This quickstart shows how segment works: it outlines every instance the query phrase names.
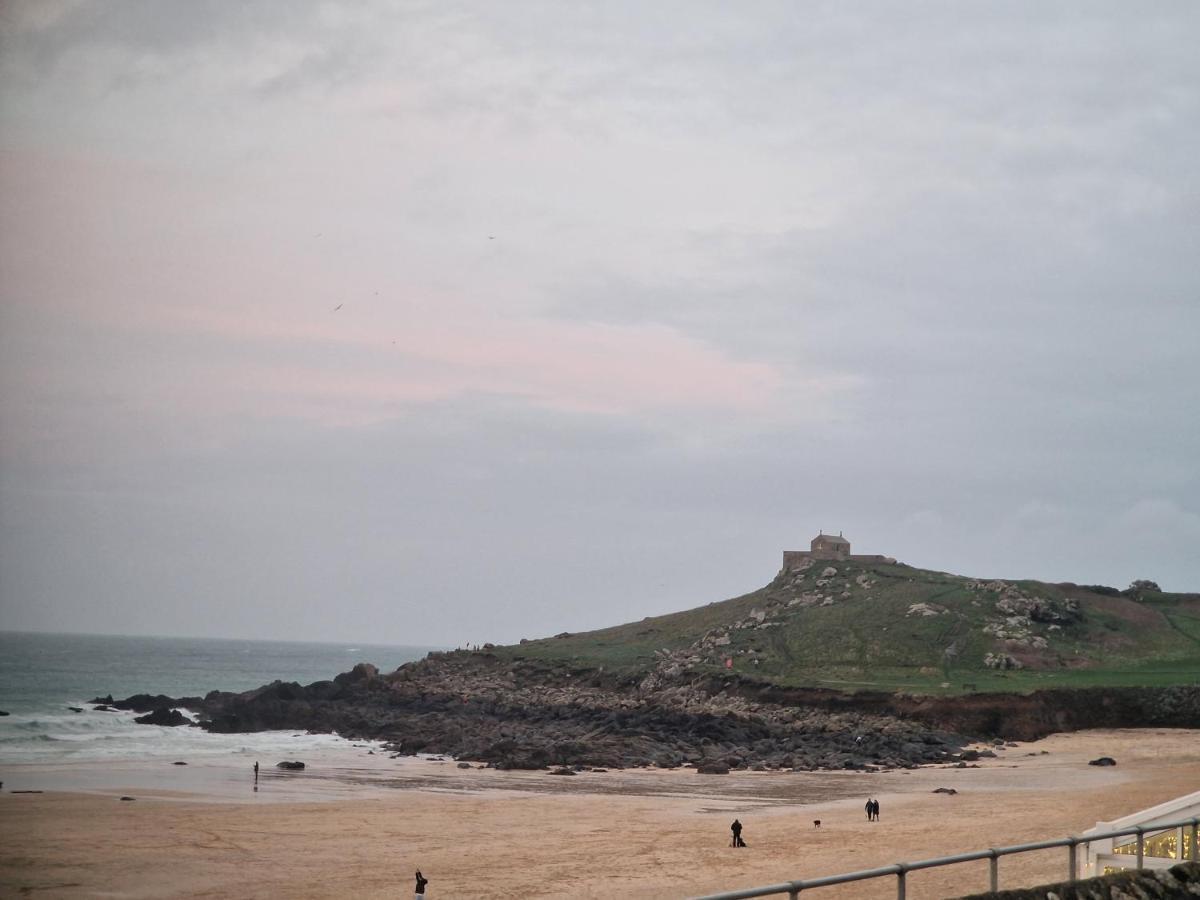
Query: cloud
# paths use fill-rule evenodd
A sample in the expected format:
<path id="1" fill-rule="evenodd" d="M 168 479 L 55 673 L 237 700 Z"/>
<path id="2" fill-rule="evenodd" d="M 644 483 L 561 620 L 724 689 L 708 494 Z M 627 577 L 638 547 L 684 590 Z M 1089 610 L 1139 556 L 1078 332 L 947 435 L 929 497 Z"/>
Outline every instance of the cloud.
<path id="1" fill-rule="evenodd" d="M 1199 327 L 1194 150 L 1200 130 L 1195 7 L 1094 4 L 1085 18 L 1048 6 L 644 5 L 220 3 L 6 4 L 0 23 L 0 486 L 5 491 L 0 592 L 7 622 L 202 631 L 214 622 L 269 636 L 281 610 L 298 611 L 293 637 L 328 633 L 327 597 L 351 596 L 371 631 L 424 640 L 523 636 L 578 628 L 717 599 L 766 581 L 785 546 L 804 546 L 817 527 L 840 527 L 862 549 L 969 574 L 1195 586 L 1195 459 L 1200 457 L 1200 381 L 1188 377 Z"/>

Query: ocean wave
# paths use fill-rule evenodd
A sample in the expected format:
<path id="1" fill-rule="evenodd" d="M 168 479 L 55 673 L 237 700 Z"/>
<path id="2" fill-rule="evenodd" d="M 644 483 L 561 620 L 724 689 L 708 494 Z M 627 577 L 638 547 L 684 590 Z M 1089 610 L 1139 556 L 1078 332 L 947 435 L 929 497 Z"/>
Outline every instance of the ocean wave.
<path id="1" fill-rule="evenodd" d="M 10 736 L 0 735 L 0 745 L 4 745 L 27 744 L 31 742 L 59 742 L 61 739 L 45 733 L 40 734 L 26 735 L 16 735 Z"/>
<path id="2" fill-rule="evenodd" d="M 348 746 L 350 742 L 334 734 L 304 734 L 291 731 L 242 734 L 214 734 L 195 727 L 172 727 L 137 724 L 133 722 L 134 713 L 87 712 L 68 716 L 38 716 L 16 721 L 0 720 L 0 763 L 107 761 L 122 759 L 141 760 L 219 757 L 233 755 L 278 755 L 282 758 L 294 757 L 303 753 Z"/>

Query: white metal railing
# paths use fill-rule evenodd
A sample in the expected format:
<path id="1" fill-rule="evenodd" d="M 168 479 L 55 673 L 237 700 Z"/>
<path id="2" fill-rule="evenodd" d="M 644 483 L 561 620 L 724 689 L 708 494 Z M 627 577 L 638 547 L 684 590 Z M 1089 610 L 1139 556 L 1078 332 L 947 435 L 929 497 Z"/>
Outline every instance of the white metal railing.
<path id="1" fill-rule="evenodd" d="M 697 897 L 692 900 L 739 900 L 785 894 L 792 900 L 797 900 L 801 892 L 816 888 L 894 875 L 897 880 L 897 900 L 906 900 L 906 874 L 912 871 L 986 859 L 990 862 L 989 871 L 990 891 L 999 891 L 999 857 L 1066 846 L 1068 850 L 1068 882 L 1077 881 L 1077 846 L 1101 840 L 1137 834 L 1136 869 L 1143 869 L 1145 835 L 1190 826 L 1190 861 L 1198 861 L 1197 833 L 1200 826 L 1200 816 L 1184 820 L 1133 826 L 1111 831 L 977 851 L 911 862 L 900 863 L 842 874 L 800 880 Z"/>

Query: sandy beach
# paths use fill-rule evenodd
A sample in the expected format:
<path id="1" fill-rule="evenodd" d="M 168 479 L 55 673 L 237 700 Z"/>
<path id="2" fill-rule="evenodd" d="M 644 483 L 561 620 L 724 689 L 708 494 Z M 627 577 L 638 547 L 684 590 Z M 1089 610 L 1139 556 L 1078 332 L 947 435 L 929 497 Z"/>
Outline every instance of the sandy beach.
<path id="1" fill-rule="evenodd" d="M 674 898 L 1060 836 L 1200 788 L 1200 730 L 1120 730 L 1063 734 L 1005 749 L 971 769 L 937 767 L 882 773 L 741 773 L 701 777 L 690 770 L 589 773 L 572 776 L 459 768 L 453 761 L 389 759 L 361 748 L 318 756 L 300 778 L 266 767 L 257 793 L 242 760 L 175 767 L 161 761 L 95 766 L 7 766 L 0 804 L 0 893 L 9 897 L 394 897 L 411 895 L 413 870 L 420 868 L 430 880 L 428 898 Z M 954 897 L 986 888 L 986 863 L 910 875 L 909 898 Z M 1033 884 L 1065 876 L 1065 851 L 1048 851 L 1001 863 L 1002 885 Z M 893 882 L 880 880 L 813 892 L 821 898 L 892 897 Z M 729 824 L 735 816 L 745 824 L 746 850 L 728 848 Z M 868 795 L 881 801 L 881 821 L 867 822 L 862 807 Z M 1099 754 L 1116 758 L 1115 768 L 1087 766 Z M 937 787 L 956 788 L 954 796 L 931 793 Z"/>

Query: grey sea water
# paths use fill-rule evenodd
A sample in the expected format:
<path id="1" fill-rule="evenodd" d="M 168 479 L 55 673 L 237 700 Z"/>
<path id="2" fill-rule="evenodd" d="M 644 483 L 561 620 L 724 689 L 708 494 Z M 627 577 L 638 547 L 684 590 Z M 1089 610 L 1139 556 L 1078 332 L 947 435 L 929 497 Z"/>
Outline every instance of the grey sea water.
<path id="1" fill-rule="evenodd" d="M 222 753 L 248 746 L 322 744 L 331 740 L 325 736 L 259 735 L 210 735 L 195 728 L 162 728 L 135 724 L 131 713 L 93 711 L 84 701 L 111 693 L 116 699 L 140 692 L 185 696 L 203 695 L 211 690 L 244 691 L 277 679 L 305 683 L 328 679 L 362 661 L 374 663 L 384 672 L 425 655 L 431 647 L 337 643 L 302 643 L 267 641 L 0 632 L 0 710 L 10 714 L 0 718 L 0 762 L 82 761 L 180 753 Z"/>

